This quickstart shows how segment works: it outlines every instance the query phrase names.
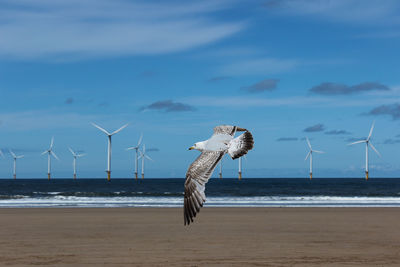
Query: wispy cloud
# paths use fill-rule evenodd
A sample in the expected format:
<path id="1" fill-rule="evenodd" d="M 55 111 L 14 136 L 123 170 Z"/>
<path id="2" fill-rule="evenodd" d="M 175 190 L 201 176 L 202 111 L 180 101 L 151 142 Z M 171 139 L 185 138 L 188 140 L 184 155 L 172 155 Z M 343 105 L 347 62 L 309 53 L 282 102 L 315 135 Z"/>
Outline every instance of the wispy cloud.
<path id="1" fill-rule="evenodd" d="M 345 140 L 345 141 L 350 143 L 353 142 L 360 141 L 361 140 L 365 140 L 366 138 L 367 137 L 354 138 L 356 137 L 352 137 Z"/>
<path id="2" fill-rule="evenodd" d="M 380 83 L 374 82 L 366 82 L 350 86 L 344 84 L 336 83 L 326 82 L 313 87 L 308 90 L 312 93 L 323 95 L 346 95 L 366 92 L 373 91 L 390 91 L 389 87 Z"/>
<path id="3" fill-rule="evenodd" d="M 275 74 L 284 72 L 289 71 L 294 69 L 300 65 L 300 61 L 292 59 L 265 58 L 258 58 L 256 59 L 251 59 L 241 60 L 231 63 L 229 63 L 222 67 L 220 71 L 223 75 L 253 75 L 257 74 L 264 75 Z"/>
<path id="4" fill-rule="evenodd" d="M 320 123 L 312 126 L 310 126 L 308 127 L 303 130 L 305 132 L 320 132 L 325 130 L 325 128 L 323 124 Z"/>
<path id="5" fill-rule="evenodd" d="M 400 119 L 400 104 L 398 103 L 393 103 L 395 104 L 383 105 L 379 106 L 366 113 L 362 115 L 387 115 L 391 116 L 393 120 L 397 120 Z"/>
<path id="6" fill-rule="evenodd" d="M 150 77 L 154 77 L 157 73 L 155 71 L 149 70 L 144 70 L 146 71 L 142 71 L 141 74 L 140 72 L 138 76 L 143 77 L 147 77 L 145 78 Z"/>
<path id="7" fill-rule="evenodd" d="M 351 134 L 351 133 L 345 130 L 329 130 L 331 131 L 326 131 L 325 134 L 330 135 L 347 135 Z"/>
<path id="8" fill-rule="evenodd" d="M 217 82 L 225 80 L 231 78 L 228 76 L 217 76 L 213 77 L 207 80 L 209 82 Z"/>
<path id="9" fill-rule="evenodd" d="M 393 145 L 391 144 L 396 144 L 400 143 L 400 139 L 396 139 L 388 138 L 389 139 L 385 139 L 383 143 L 384 144 Z"/>
<path id="10" fill-rule="evenodd" d="M 305 16 L 322 20 L 345 23 L 361 24 L 370 25 L 394 23 L 398 23 L 399 21 L 398 13 L 400 9 L 400 3 L 395 0 L 380 1 L 378 0 L 337 0 L 333 1 L 329 0 L 282 0 L 278 1 L 274 0 L 269 0 L 264 5 L 268 11 L 284 15 L 290 15 Z"/>
<path id="11" fill-rule="evenodd" d="M 97 119 L 99 116 L 90 115 L 86 115 L 75 113 L 58 113 L 53 110 L 37 110 L 35 111 L 14 112 L 10 113 L 0 113 L 0 118 L 3 123 L 4 129 L 12 131 L 24 131 L 41 129 L 74 128 L 78 128 L 87 127 L 89 122 Z"/>
<path id="12" fill-rule="evenodd" d="M 171 100 L 164 100 L 162 101 L 157 101 L 141 108 L 140 107 L 140 111 L 153 110 L 161 111 L 166 112 L 179 112 L 194 111 L 195 109 L 194 107 L 187 104 L 182 103 L 178 102 L 174 102 Z"/>
<path id="13" fill-rule="evenodd" d="M 77 59 L 91 57 L 98 57 L 143 54 L 157 54 L 181 51 L 212 43 L 232 35 L 242 30 L 246 25 L 242 22 L 225 22 L 213 19 L 217 13 L 230 8 L 231 4 L 227 1 L 203 1 L 194 3 L 178 2 L 145 2 L 102 0 L 95 1 L 89 0 L 52 1 L 44 0 L 29 1 L 23 0 L 5 0 L 0 5 L 0 56 L 4 57 L 26 59 L 57 57 L 63 60 Z"/>
<path id="14" fill-rule="evenodd" d="M 370 38 L 375 39 L 380 38 L 380 39 L 399 38 L 400 36 L 400 31 L 396 30 L 396 31 L 391 30 L 393 31 L 382 31 L 365 33 L 356 35 L 354 38 L 359 39 L 368 39 Z"/>
<path id="15" fill-rule="evenodd" d="M 70 104 L 74 103 L 74 98 L 70 97 L 65 100 L 65 104 Z"/>
<path id="16" fill-rule="evenodd" d="M 223 107 L 253 107 L 260 106 L 258 107 L 269 106 L 280 106 L 284 105 L 299 106 L 303 106 L 308 107 L 311 105 L 323 105 L 325 106 L 332 102 L 331 99 L 320 97 L 313 97 L 297 96 L 281 98 L 265 98 L 245 96 L 236 97 L 216 96 L 196 96 L 188 98 L 181 99 L 186 103 L 193 105 L 200 106 Z"/>
<path id="17" fill-rule="evenodd" d="M 280 142 L 291 141 L 298 141 L 298 138 L 294 137 L 280 137 L 282 138 L 278 138 L 276 141 Z"/>
<path id="18" fill-rule="evenodd" d="M 266 91 L 270 91 L 275 90 L 279 81 L 280 80 L 274 79 L 266 79 L 249 86 L 245 86 L 241 88 L 241 89 L 250 93 L 258 93 Z"/>

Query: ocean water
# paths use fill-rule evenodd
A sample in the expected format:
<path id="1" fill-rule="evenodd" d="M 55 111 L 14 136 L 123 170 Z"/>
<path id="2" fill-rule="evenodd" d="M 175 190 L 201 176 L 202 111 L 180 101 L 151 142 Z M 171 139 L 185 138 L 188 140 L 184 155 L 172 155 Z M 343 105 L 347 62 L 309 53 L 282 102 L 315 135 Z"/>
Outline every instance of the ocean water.
<path id="1" fill-rule="evenodd" d="M 207 201 L 204 206 L 247 207 L 400 207 L 400 179 L 391 179 L 377 178 L 368 180 L 362 179 L 280 179 L 244 179 L 240 181 L 236 179 L 224 179 L 212 178 L 206 186 Z M 9 180 L 1 179 L 0 184 L 0 207 L 179 207 L 183 206 L 183 191 L 184 179 L 113 179 L 109 182 L 104 179 L 54 179 L 49 181 L 45 179 L 25 179 Z"/>

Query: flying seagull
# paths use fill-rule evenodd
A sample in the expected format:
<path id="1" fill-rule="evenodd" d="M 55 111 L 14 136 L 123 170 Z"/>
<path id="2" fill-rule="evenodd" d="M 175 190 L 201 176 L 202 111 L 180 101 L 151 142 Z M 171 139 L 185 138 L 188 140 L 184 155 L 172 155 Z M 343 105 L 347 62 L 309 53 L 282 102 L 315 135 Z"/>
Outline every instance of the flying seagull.
<path id="1" fill-rule="evenodd" d="M 218 163 L 227 152 L 230 155 L 232 159 L 237 159 L 244 155 L 253 148 L 254 142 L 252 134 L 247 130 L 236 126 L 224 125 L 214 127 L 214 132 L 210 139 L 196 143 L 188 150 L 196 149 L 203 153 L 191 164 L 186 174 L 184 198 L 184 225 L 189 224 L 200 210 L 206 200 L 205 193 L 205 185 L 208 181 Z M 244 131 L 244 133 L 234 139 L 235 131 Z"/>

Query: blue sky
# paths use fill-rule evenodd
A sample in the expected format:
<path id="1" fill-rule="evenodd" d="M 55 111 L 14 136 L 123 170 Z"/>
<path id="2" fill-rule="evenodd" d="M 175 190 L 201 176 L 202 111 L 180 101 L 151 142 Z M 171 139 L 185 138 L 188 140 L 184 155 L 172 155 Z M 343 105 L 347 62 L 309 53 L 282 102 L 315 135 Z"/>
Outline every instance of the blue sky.
<path id="1" fill-rule="evenodd" d="M 87 156 L 78 160 L 78 177 L 105 177 L 106 159 L 106 136 L 89 124 L 94 122 L 111 131 L 127 123 L 131 124 L 113 138 L 112 177 L 130 177 L 133 169 L 133 153 L 124 150 L 136 143 L 141 133 L 154 161 L 146 163 L 148 177 L 184 177 L 187 168 L 199 152 L 186 150 L 196 141 L 207 139 L 217 124 L 234 124 L 249 129 L 255 137 L 255 147 L 243 162 L 245 177 L 308 177 L 308 163 L 303 160 L 308 152 L 304 137 L 309 137 L 314 147 L 328 153 L 315 156 L 314 177 L 363 177 L 364 159 L 364 146 L 346 146 L 350 141 L 366 136 L 373 121 L 376 125 L 372 141 L 382 155 L 382 159 L 371 152 L 370 177 L 399 177 L 400 119 L 399 47 L 400 43 L 400 3 L 396 1 L 349 0 L 281 1 L 170 1 L 86 0 L 54 1 L 2 0 L 0 6 L 0 146 L 5 153 L 9 148 L 26 157 L 18 162 L 19 177 L 46 177 L 47 160 L 39 154 L 48 147 L 51 137 L 55 137 L 55 151 L 61 161 L 53 161 L 53 177 L 68 177 L 72 175 L 72 157 L 67 147 L 86 152 Z M 12 177 L 12 160 L 7 153 L 0 161 L 0 177 Z M 225 176 L 235 177 L 237 162 L 227 157 L 223 159 Z"/>

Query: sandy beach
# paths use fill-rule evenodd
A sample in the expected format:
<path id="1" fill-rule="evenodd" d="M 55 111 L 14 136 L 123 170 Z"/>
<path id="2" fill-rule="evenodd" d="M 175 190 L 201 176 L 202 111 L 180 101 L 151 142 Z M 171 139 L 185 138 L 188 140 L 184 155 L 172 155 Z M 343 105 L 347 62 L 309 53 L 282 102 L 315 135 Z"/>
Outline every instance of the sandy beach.
<path id="1" fill-rule="evenodd" d="M 203 208 L 193 225 L 183 226 L 182 209 L 174 208 L 46 208 L 17 209 L 0 209 L 0 266 L 15 265 L 19 266 L 34 265 L 63 266 L 195 266 L 400 266 L 400 209 L 396 208 Z"/>

